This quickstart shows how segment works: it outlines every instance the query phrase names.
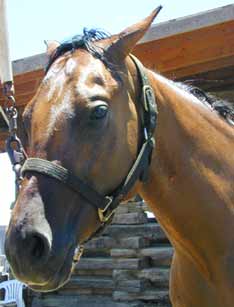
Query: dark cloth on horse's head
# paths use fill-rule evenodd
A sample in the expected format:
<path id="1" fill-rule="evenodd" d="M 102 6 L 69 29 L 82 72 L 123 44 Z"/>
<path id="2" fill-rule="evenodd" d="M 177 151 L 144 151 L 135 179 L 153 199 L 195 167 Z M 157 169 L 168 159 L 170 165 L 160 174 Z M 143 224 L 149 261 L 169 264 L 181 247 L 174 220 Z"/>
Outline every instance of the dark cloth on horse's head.
<path id="1" fill-rule="evenodd" d="M 87 30 L 87 28 L 83 28 L 83 34 L 74 36 L 70 39 L 63 42 L 57 47 L 54 53 L 50 58 L 48 63 L 45 69 L 45 72 L 47 72 L 55 60 L 67 52 L 76 50 L 77 49 L 84 49 L 97 58 L 99 58 L 106 64 L 108 64 L 107 61 L 104 56 L 103 49 L 94 42 L 110 37 L 110 35 L 103 31 L 95 29 Z"/>

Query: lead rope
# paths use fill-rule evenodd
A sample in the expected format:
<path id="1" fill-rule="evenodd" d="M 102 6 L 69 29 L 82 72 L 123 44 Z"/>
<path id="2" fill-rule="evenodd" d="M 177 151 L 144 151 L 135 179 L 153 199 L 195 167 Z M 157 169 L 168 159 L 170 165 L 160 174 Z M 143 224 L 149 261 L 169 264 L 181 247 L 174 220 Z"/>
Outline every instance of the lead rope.
<path id="1" fill-rule="evenodd" d="M 9 158 L 12 165 L 12 169 L 15 173 L 15 201 L 17 196 L 19 191 L 22 178 L 21 175 L 21 168 L 24 162 L 27 158 L 27 155 L 20 140 L 17 135 L 18 126 L 17 122 L 18 118 L 18 111 L 16 107 L 16 102 L 14 96 L 14 90 L 12 81 L 8 81 L 3 84 L 3 94 L 5 98 L 5 102 L 4 109 L 5 115 L 8 121 L 7 124 L 8 124 L 9 134 L 6 140 L 5 144 L 6 148 L 6 152 L 8 153 Z M 13 204 L 16 202 L 14 201 Z"/>
<path id="2" fill-rule="evenodd" d="M 0 0 L 0 43 L 1 47 L 0 58 L 0 80 L 2 84 L 3 88 L 3 95 L 5 98 L 5 102 L 4 106 L 0 108 L 1 113 L 9 128 L 9 135 L 6 141 L 6 150 L 9 156 L 15 176 L 16 192 L 17 193 L 19 189 L 21 176 L 20 175 L 20 169 L 26 157 L 26 154 L 21 143 L 21 142 L 17 136 L 17 123 L 18 113 L 14 96 L 14 89 L 12 67 L 10 57 L 8 38 L 8 29 L 6 9 L 6 0 Z"/>

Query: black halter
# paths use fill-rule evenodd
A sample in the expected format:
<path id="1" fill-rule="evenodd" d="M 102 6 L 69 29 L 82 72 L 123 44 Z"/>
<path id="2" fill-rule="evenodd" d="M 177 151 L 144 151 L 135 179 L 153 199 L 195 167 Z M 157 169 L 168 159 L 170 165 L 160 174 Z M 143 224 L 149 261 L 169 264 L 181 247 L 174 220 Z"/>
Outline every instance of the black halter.
<path id="1" fill-rule="evenodd" d="M 148 177 L 148 172 L 152 153 L 155 143 L 153 135 L 157 122 L 157 107 L 153 90 L 149 83 L 144 67 L 138 59 L 131 55 L 131 57 L 137 68 L 142 88 L 139 108 L 142 108 L 143 119 L 142 119 L 143 141 L 137 157 L 126 177 L 118 187 L 114 191 L 111 195 L 102 195 L 100 194 L 85 182 L 75 175 L 74 175 L 72 171 L 65 168 L 50 161 L 37 158 L 28 158 L 25 162 L 22 168 L 22 177 L 24 177 L 27 173 L 36 172 L 52 178 L 61 182 L 83 197 L 93 206 L 97 209 L 99 218 L 101 223 L 98 233 L 104 226 L 110 222 L 117 207 L 138 180 L 145 182 Z"/>

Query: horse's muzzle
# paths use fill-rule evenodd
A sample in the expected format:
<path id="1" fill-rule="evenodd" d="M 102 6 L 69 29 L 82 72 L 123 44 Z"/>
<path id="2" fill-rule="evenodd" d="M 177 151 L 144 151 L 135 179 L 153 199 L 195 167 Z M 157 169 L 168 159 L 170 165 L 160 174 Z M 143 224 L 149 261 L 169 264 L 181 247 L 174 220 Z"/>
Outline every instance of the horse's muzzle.
<path id="1" fill-rule="evenodd" d="M 25 283 L 31 288 L 36 291 L 45 292 L 52 291 L 60 287 L 69 279 L 72 267 L 72 264 L 75 247 L 71 247 L 66 255 L 54 255 L 51 246 L 50 241 L 44 234 L 33 231 L 19 234 L 12 230 L 7 236 L 5 244 L 5 249 L 7 257 L 14 275 L 20 280 Z"/>
<path id="2" fill-rule="evenodd" d="M 75 249 L 75 243 L 66 242 L 61 240 L 62 234 L 59 229 L 53 232 L 50 225 L 47 220 L 44 208 L 44 203 L 40 195 L 35 187 L 31 185 L 30 189 L 26 189 L 18 200 L 6 235 L 5 248 L 6 255 L 14 275 L 20 280 L 28 285 L 35 290 L 42 291 L 51 291 L 61 286 L 69 277 L 72 266 L 73 257 Z M 18 215 L 17 222 L 14 217 L 14 213 Z M 19 207 L 21 211 L 19 215 Z"/>

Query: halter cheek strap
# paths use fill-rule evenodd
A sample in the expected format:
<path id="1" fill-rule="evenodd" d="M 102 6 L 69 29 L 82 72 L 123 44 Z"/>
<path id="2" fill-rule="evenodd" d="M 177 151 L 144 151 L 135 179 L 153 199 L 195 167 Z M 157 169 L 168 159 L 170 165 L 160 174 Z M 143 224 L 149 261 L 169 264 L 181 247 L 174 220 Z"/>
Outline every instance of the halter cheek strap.
<path id="1" fill-rule="evenodd" d="M 23 178 L 27 173 L 35 172 L 52 178 L 62 183 L 80 195 L 98 210 L 98 214 L 101 224 L 101 225 L 95 235 L 103 229 L 106 224 L 109 224 L 118 205 L 130 191 L 135 183 L 139 180 L 143 182 L 147 180 L 152 153 L 155 143 L 153 135 L 157 122 L 157 107 L 153 90 L 149 83 L 144 67 L 138 59 L 131 55 L 132 60 L 136 65 L 142 87 L 141 99 L 139 100 L 141 103 L 138 107 L 142 109 L 143 119 L 142 117 L 143 135 L 143 141 L 139 153 L 128 174 L 119 186 L 114 190 L 112 194 L 103 196 L 94 189 L 87 183 L 72 173 L 72 171 L 65 168 L 50 161 L 37 158 L 28 158 L 25 162 L 22 168 L 22 174 Z"/>

